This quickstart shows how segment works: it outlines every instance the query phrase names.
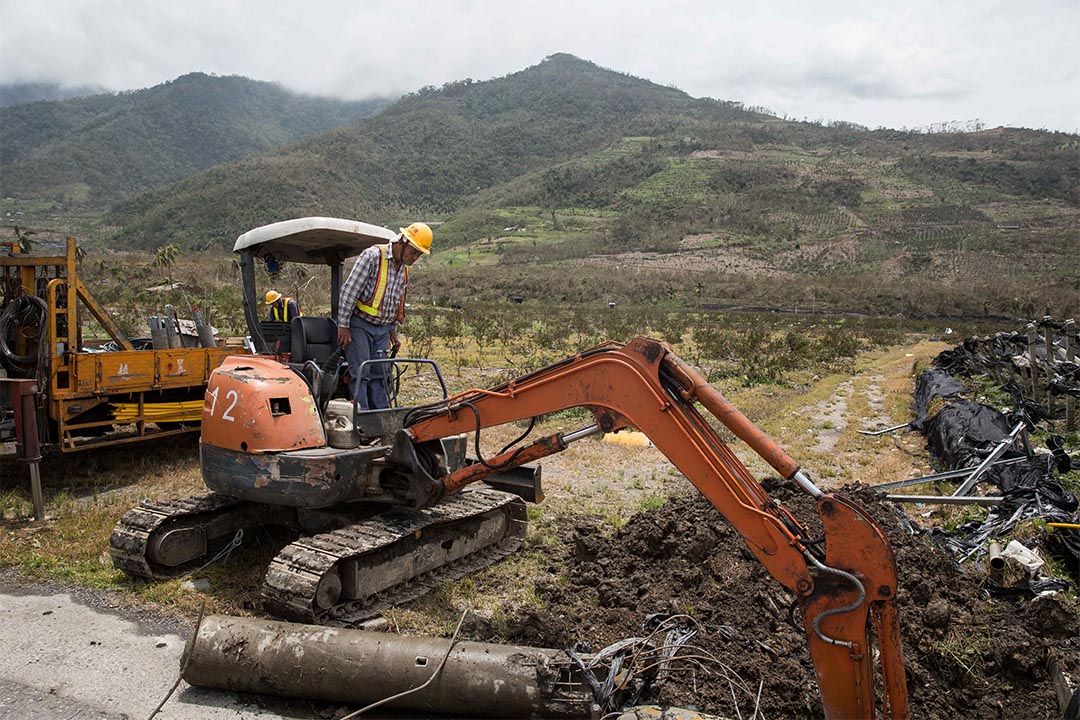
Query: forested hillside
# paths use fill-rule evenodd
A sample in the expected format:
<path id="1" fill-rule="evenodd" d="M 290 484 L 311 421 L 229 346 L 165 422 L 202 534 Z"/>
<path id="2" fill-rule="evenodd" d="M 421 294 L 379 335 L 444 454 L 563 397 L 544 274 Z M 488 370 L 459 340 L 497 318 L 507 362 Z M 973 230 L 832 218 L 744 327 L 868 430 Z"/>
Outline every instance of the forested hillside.
<path id="1" fill-rule="evenodd" d="M 157 188 L 218 164 L 238 160 L 277 148 L 330 128 L 350 124 L 384 107 L 389 99 L 349 102 L 297 95 L 273 84 L 235 76 L 219 77 L 193 73 L 148 89 L 69 100 L 15 105 L 0 109 L 0 193 L 24 200 L 48 200 L 72 206 L 99 210 L 120 197 Z"/>
<path id="2" fill-rule="evenodd" d="M 625 302 L 654 306 L 713 308 L 754 307 L 913 315 L 1009 316 L 1066 315 L 1080 311 L 1080 193 L 1075 165 L 1080 138 L 1074 134 L 1012 128 L 930 133 L 787 121 L 731 101 L 702 99 L 563 54 L 518 72 L 485 82 L 466 80 L 418 90 L 374 115 L 277 150 L 213 167 L 153 191 L 125 198 L 77 230 L 100 245 L 150 250 L 174 243 L 185 251 L 229 248 L 237 236 L 258 225 L 306 215 L 350 217 L 389 226 L 420 218 L 434 225 L 438 252 L 425 262 L 418 297 L 454 304 L 537 298 L 567 304 Z M 115 163 L 119 176 L 161 168 L 94 152 L 85 162 L 56 167 L 76 187 L 89 187 L 85 168 Z M 163 136 L 201 145 L 183 154 L 195 157 L 218 138 L 204 111 Z M 30 228 L 48 221 L 59 237 L 58 213 L 4 199 L 6 218 Z M 80 112 L 101 136 L 114 132 L 117 145 L 128 132 L 90 121 L 99 98 L 87 98 L 49 126 L 58 137 Z M 267 113 L 249 110 L 239 114 L 217 113 L 248 129 Z"/>
<path id="3" fill-rule="evenodd" d="M 121 204 L 110 216 L 110 223 L 123 227 L 123 236 L 142 246 L 171 241 L 227 245 L 245 228 L 286 217 L 310 214 L 378 218 L 451 213 L 463 207 L 470 196 L 531 172 L 601 150 L 627 136 L 665 136 L 683 133 L 696 126 L 760 119 L 736 104 L 694 99 L 680 91 L 605 69 L 571 56 L 559 54 L 523 71 L 486 82 L 461 81 L 438 88 L 424 88 L 354 126 L 325 133 L 277 153 L 209 171 L 164 190 Z"/>

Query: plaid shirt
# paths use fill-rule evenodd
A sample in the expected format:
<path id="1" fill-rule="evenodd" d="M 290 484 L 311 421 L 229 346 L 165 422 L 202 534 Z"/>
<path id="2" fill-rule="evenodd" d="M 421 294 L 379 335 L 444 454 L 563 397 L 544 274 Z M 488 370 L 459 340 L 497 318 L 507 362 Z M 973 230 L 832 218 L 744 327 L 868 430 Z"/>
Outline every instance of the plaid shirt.
<path id="1" fill-rule="evenodd" d="M 380 259 L 379 246 L 370 246 L 359 255 L 342 289 L 339 304 L 338 327 L 348 327 L 352 314 L 357 311 L 356 304 L 359 299 L 368 300 L 372 298 L 379 273 Z M 364 315 L 365 319 L 376 325 L 395 325 L 399 306 L 406 291 L 405 274 L 406 265 L 402 264 L 398 267 L 393 260 L 392 247 L 395 240 L 384 246 L 388 261 L 387 287 L 384 294 L 380 311 L 375 317 Z"/>

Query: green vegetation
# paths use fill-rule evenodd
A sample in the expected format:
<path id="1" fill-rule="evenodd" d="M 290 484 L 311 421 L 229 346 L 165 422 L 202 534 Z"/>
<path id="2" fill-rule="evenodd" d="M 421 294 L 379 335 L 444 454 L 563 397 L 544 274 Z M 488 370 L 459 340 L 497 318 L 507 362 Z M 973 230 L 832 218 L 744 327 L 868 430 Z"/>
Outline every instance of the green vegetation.
<path id="1" fill-rule="evenodd" d="M 393 227 L 419 217 L 435 224 L 437 252 L 415 276 L 413 299 L 437 307 L 504 302 L 510 297 L 553 305 L 698 311 L 756 310 L 947 319 L 1068 317 L 1080 310 L 1080 273 L 1073 259 L 1080 235 L 1074 135 L 1019 129 L 929 134 L 780 120 L 733 103 L 700 99 L 563 54 L 495 80 L 424 88 L 348 127 L 339 127 L 270 153 L 239 159 L 267 149 L 228 135 L 240 155 L 205 152 L 205 161 L 237 160 L 200 171 L 165 159 L 178 146 L 188 161 L 203 156 L 190 143 L 221 148 L 227 133 L 193 121 L 199 135 L 189 135 L 160 120 L 190 106 L 252 131 L 248 136 L 283 142 L 296 135 L 269 128 L 262 85 L 245 80 L 191 75 L 147 92 L 5 108 L 5 157 L 34 171 L 43 193 L 0 200 L 0 212 L 9 222 L 39 231 L 37 241 L 74 233 L 94 246 L 154 249 L 175 244 L 186 252 L 227 249 L 238 235 L 258 225 L 304 214 L 352 217 Z M 99 173 L 103 163 L 121 171 L 129 193 L 164 181 L 159 165 L 175 166 L 182 180 L 144 194 L 113 195 Z M 76 145 L 92 155 L 93 164 L 63 161 L 59 176 L 46 171 L 56 143 Z M 131 141 L 129 157 L 79 131 L 92 123 Z M 327 116 L 295 100 L 298 117 Z M 221 105 L 223 88 L 232 88 L 239 101 Z"/>
<path id="2" fill-rule="evenodd" d="M 192 73 L 152 88 L 117 94 L 102 94 L 64 101 L 14 105 L 0 109 L 0 170 L 3 196 L 50 199 L 68 208 L 90 206 L 99 210 L 122 197 L 162 186 L 221 163 L 239 160 L 278 148 L 334 127 L 350 124 L 386 106 L 388 99 L 348 102 L 295 95 L 276 85 L 235 76 L 221 77 Z"/>

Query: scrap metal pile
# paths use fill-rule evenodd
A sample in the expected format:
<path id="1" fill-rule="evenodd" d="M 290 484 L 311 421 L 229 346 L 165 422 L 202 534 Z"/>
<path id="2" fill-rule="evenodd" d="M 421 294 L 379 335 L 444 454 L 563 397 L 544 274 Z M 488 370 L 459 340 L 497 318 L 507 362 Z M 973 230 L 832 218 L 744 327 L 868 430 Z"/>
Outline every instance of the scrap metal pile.
<path id="1" fill-rule="evenodd" d="M 1076 495 L 1061 482 L 1061 475 L 1080 469 L 1080 458 L 1068 453 L 1062 430 L 1076 432 L 1075 404 L 1080 395 L 1080 368 L 1076 361 L 1076 329 L 1072 320 L 1056 324 L 1047 317 L 1039 325 L 1040 333 L 1030 324 L 1026 332 L 1000 333 L 992 337 L 968 339 L 955 348 L 942 352 L 918 380 L 915 393 L 916 416 L 910 426 L 924 434 L 930 452 L 951 471 L 924 480 L 954 479 L 961 486 L 944 501 L 989 505 L 987 517 L 969 522 L 951 531 L 936 527 L 934 537 L 962 563 L 972 561 L 981 569 L 987 562 L 992 569 L 1001 569 L 1001 552 L 1027 565 L 1027 577 L 1005 584 L 992 572 L 984 588 L 993 595 L 1031 594 L 1068 588 L 1069 582 L 1041 574 L 1042 557 L 1056 557 L 1075 583 L 1080 582 L 1080 519 Z M 1001 410 L 965 397 L 971 390 L 962 380 L 988 377 L 1011 396 L 1011 406 Z M 979 482 L 995 486 L 994 496 L 971 496 Z M 1027 433 L 1041 430 L 1046 449 L 1035 448 Z M 1023 523 L 1030 527 L 1021 540 L 1007 538 Z M 914 485 L 916 481 L 905 481 L 891 486 Z"/>

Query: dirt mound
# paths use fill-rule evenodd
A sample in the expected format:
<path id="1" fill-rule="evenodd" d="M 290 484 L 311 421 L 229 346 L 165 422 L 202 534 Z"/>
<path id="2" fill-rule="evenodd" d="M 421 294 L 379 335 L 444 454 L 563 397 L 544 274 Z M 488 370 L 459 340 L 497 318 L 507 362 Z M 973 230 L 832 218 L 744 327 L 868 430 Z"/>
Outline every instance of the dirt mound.
<path id="1" fill-rule="evenodd" d="M 822 710 L 804 634 L 789 610 L 794 597 L 769 576 L 738 535 L 701 495 L 676 496 L 654 511 L 642 512 L 613 534 L 604 530 L 600 521 L 579 521 L 568 531 L 562 556 L 553 557 L 550 578 L 537 588 L 545 609 L 515 618 L 507 641 L 528 645 L 569 648 L 585 640 L 594 651 L 620 639 L 642 635 L 642 623 L 649 614 L 686 613 L 704 628 L 692 642 L 703 659 L 701 668 L 687 663 L 667 681 L 654 701 L 734 717 L 749 717 L 756 703 L 767 718 L 819 718 Z M 845 488 L 880 522 L 895 550 L 900 574 L 899 602 L 912 715 L 916 717 L 985 718 L 1042 718 L 1060 716 L 1046 663 L 1055 655 L 1066 672 L 1080 679 L 1080 622 L 1075 608 L 1057 594 L 1022 603 L 980 599 L 980 578 L 962 573 L 951 558 L 889 503 L 880 501 L 867 487 Z M 817 507 L 809 497 L 776 481 L 766 481 L 767 490 L 813 530 Z"/>

